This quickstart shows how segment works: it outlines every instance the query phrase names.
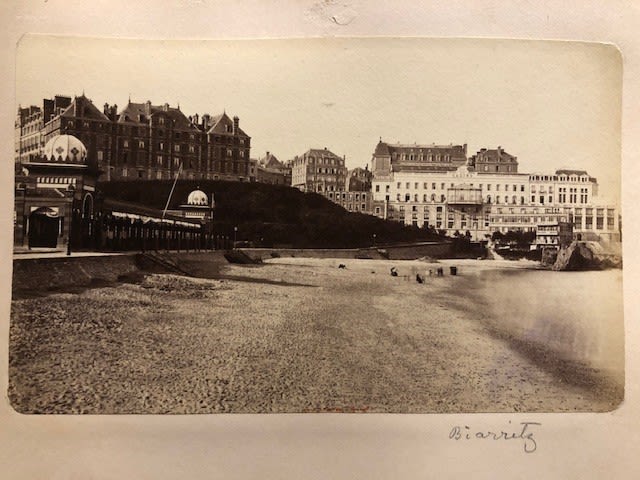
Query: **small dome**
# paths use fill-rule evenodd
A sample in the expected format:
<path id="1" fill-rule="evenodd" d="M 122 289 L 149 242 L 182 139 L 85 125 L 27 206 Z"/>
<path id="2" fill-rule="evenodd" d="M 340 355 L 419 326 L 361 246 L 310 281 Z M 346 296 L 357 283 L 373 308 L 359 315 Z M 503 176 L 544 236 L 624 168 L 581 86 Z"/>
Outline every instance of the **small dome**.
<path id="1" fill-rule="evenodd" d="M 78 163 L 85 163 L 87 155 L 87 150 L 83 143 L 77 138 L 71 135 L 60 135 L 50 139 L 45 145 L 43 153 L 43 159 L 46 161 L 55 162 Z"/>
<path id="2" fill-rule="evenodd" d="M 200 190 L 196 189 L 189 194 L 187 201 L 187 205 L 208 205 L 208 198 L 206 194 Z"/>

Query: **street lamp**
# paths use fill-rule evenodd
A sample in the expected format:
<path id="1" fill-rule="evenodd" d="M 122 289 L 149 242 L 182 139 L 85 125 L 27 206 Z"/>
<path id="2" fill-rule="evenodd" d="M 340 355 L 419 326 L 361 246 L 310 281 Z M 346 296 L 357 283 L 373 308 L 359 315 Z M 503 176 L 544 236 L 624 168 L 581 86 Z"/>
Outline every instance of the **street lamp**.
<path id="1" fill-rule="evenodd" d="M 75 188 L 72 183 L 66 188 L 70 194 L 71 198 L 70 209 L 70 213 L 68 221 L 68 229 L 67 250 L 66 255 L 70 256 L 72 252 L 72 232 L 74 220 L 75 195 Z"/>
<path id="2" fill-rule="evenodd" d="M 238 227 L 236 226 L 234 226 L 234 239 L 233 248 L 235 249 L 236 244 L 237 240 L 237 235 Z"/>
<path id="3" fill-rule="evenodd" d="M 375 247 L 376 243 L 376 235 L 374 232 L 372 236 L 373 238 L 373 247 Z"/>

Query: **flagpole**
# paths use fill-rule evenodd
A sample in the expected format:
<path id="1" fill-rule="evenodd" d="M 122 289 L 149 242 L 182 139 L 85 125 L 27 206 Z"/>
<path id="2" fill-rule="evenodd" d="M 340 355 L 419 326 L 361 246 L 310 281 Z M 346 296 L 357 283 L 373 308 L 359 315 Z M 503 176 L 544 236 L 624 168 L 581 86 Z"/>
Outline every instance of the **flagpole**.
<path id="1" fill-rule="evenodd" d="M 164 220 L 166 213 L 167 210 L 171 199 L 179 176 L 182 169 L 182 163 L 181 163 L 178 171 L 175 178 L 168 198 L 162 215 L 162 220 Z"/>

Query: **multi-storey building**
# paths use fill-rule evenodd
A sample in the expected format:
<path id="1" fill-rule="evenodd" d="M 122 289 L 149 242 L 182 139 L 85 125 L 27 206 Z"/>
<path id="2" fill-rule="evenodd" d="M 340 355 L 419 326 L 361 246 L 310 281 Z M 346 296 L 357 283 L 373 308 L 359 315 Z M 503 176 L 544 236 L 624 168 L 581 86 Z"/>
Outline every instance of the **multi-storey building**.
<path id="1" fill-rule="evenodd" d="M 298 188 L 303 191 L 320 193 L 325 192 L 345 191 L 347 170 L 345 166 L 345 159 L 340 157 L 329 150 L 325 147 L 324 149 L 311 149 L 299 156 L 296 156 L 291 162 L 292 186 Z"/>
<path id="2" fill-rule="evenodd" d="M 372 213 L 372 195 L 370 191 L 330 191 L 320 193 L 333 202 L 341 206 L 346 210 L 352 212 L 356 212 L 370 214 Z"/>
<path id="3" fill-rule="evenodd" d="M 256 177 L 255 181 L 262 183 L 291 186 L 291 167 L 286 165 L 278 160 L 271 152 L 267 151 L 265 156 L 256 161 Z"/>
<path id="4" fill-rule="evenodd" d="M 457 156 L 454 169 L 448 161 L 439 166 L 427 161 L 422 169 L 418 164 L 407 169 L 403 163 L 413 151 L 415 161 L 415 146 L 395 146 L 391 149 L 380 141 L 373 155 L 373 215 L 421 227 L 432 227 L 451 235 L 458 231 L 462 233 L 469 232 L 474 239 L 481 240 L 495 231 L 505 232 L 511 230 L 535 231 L 538 225 L 573 222 L 573 231 L 577 238 L 592 237 L 614 241 L 619 239 L 619 225 L 617 209 L 613 204 L 598 204 L 596 180 L 583 171 L 559 170 L 554 175 L 518 173 L 517 159 L 500 148 L 493 150 L 482 149 L 468 162 Z M 431 154 L 435 155 L 435 147 L 431 146 Z M 459 146 L 460 152 L 467 149 Z"/>
<path id="5" fill-rule="evenodd" d="M 43 99 L 42 107 L 32 106 L 25 108 L 19 107 L 15 125 L 15 162 L 18 170 L 22 163 L 32 160 L 42 152 L 46 143 L 44 131 L 44 125 L 54 117 L 61 114 L 71 103 L 71 97 L 55 96 L 54 99 Z"/>
<path id="6" fill-rule="evenodd" d="M 354 168 L 348 172 L 347 190 L 351 192 L 357 192 L 355 191 L 366 192 L 371 192 L 371 185 L 372 175 L 367 164 L 364 169 L 359 167 Z"/>
<path id="7" fill-rule="evenodd" d="M 187 117 L 180 109 L 165 105 L 154 105 L 149 101 L 142 103 L 129 102 L 120 113 L 117 106 L 106 103 L 101 112 L 84 94 L 78 97 L 57 97 L 53 100 L 45 100 L 43 108 L 20 109 L 16 123 L 16 164 L 40 153 L 45 142 L 49 139 L 62 134 L 74 135 L 86 145 L 89 158 L 96 158 L 101 180 L 139 180 L 172 178 L 180 169 L 182 178 L 202 179 L 249 180 L 250 172 L 250 137 L 240 129 L 238 117 L 230 118 L 226 113 L 213 117 L 207 114 Z"/>

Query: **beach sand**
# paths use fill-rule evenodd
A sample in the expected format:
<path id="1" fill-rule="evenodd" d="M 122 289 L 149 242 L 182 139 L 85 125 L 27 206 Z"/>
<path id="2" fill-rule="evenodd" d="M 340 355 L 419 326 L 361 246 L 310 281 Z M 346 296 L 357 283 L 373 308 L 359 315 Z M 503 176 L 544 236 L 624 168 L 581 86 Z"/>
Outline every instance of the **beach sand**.
<path id="1" fill-rule="evenodd" d="M 383 412 L 406 413 L 607 411 L 615 408 L 623 398 L 622 318 L 615 325 L 615 335 L 608 341 L 608 362 L 601 363 L 591 349 L 575 348 L 584 354 L 571 355 L 541 336 L 555 337 L 552 331 L 514 326 L 491 313 L 491 307 L 483 303 L 482 272 L 489 269 L 530 268 L 529 263 L 441 262 L 278 258 L 259 266 L 228 265 L 223 273 L 253 281 L 199 279 L 157 274 L 147 276 L 144 281 L 12 301 L 9 399 L 16 410 L 26 413 L 203 413 Z M 579 342 L 596 334 L 578 330 L 573 335 Z M 427 276 L 439 266 L 445 268 L 445 277 Z M 450 276 L 448 266 L 459 265 L 459 276 Z M 426 276 L 425 284 L 415 282 L 416 272 Z M 398 267 L 399 277 L 389 275 L 390 266 Z"/>

